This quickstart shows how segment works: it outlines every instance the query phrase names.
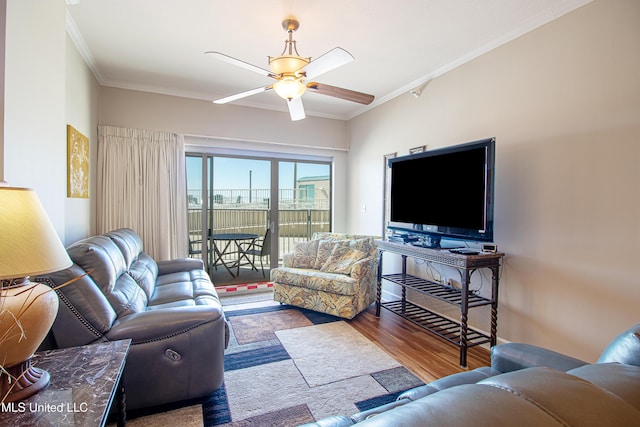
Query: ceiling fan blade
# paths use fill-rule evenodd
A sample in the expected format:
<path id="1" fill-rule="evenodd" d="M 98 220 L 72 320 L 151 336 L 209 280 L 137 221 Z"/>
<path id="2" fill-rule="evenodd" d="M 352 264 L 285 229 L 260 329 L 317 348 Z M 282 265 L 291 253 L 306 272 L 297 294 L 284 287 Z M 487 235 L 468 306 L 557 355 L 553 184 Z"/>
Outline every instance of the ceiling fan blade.
<path id="1" fill-rule="evenodd" d="M 312 91 L 319 94 L 330 96 L 366 105 L 368 105 L 376 98 L 372 95 L 367 94 L 333 86 L 314 82 L 307 83 L 307 88 Z"/>
<path id="2" fill-rule="evenodd" d="M 354 60 L 354 57 L 348 52 L 341 48 L 337 47 L 316 58 L 303 68 L 307 79 L 312 79 L 348 63 Z"/>
<path id="3" fill-rule="evenodd" d="M 260 93 L 265 92 L 272 89 L 272 86 L 268 86 L 264 87 L 261 87 L 233 95 L 213 101 L 214 103 L 219 104 L 223 104 L 237 100 L 243 98 L 256 94 Z"/>
<path id="4" fill-rule="evenodd" d="M 211 55 L 217 59 L 222 61 L 257 73 L 269 77 L 275 77 L 275 75 L 270 71 L 246 62 L 237 59 L 222 53 L 213 51 L 208 51 L 204 53 Z"/>
<path id="5" fill-rule="evenodd" d="M 298 98 L 287 101 L 287 103 L 291 118 L 292 121 L 295 121 L 303 119 L 306 117 L 303 104 L 301 96 Z"/>

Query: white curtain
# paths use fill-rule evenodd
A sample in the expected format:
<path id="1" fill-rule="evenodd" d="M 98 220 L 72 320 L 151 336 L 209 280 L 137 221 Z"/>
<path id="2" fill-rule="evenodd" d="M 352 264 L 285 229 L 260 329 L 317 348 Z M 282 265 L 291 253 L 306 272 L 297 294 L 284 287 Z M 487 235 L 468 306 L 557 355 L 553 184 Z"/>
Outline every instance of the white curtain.
<path id="1" fill-rule="evenodd" d="M 184 139 L 182 135 L 167 132 L 120 128 L 109 126 L 100 126 L 98 130 L 97 201 L 97 232 L 102 233 L 119 228 L 126 227 L 133 229 L 142 237 L 145 251 L 157 260 L 164 260 L 187 256 L 188 239 Z"/>

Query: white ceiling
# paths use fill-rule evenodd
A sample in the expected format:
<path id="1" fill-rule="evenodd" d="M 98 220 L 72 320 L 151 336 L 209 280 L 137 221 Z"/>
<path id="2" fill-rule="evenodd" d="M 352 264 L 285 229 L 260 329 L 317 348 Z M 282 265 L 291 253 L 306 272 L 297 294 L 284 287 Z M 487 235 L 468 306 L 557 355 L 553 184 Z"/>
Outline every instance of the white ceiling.
<path id="1" fill-rule="evenodd" d="M 355 61 L 319 77 L 319 82 L 375 95 L 376 100 L 369 106 L 308 92 L 303 97 L 307 115 L 344 119 L 352 118 L 383 102 L 410 91 L 448 70 L 586 4 L 592 0 L 241 0 L 67 0 L 67 31 L 101 85 L 211 100 L 269 84 L 274 80 L 217 60 L 203 53 L 210 50 L 219 51 L 262 68 L 268 68 L 267 56 L 277 56 L 282 52 L 287 35 L 281 27 L 281 20 L 294 15 L 300 22 L 300 28 L 294 35 L 300 55 L 315 58 L 336 46 L 344 48 L 355 57 Z M 238 104 L 287 112 L 286 102 L 272 91 L 234 102 Z"/>

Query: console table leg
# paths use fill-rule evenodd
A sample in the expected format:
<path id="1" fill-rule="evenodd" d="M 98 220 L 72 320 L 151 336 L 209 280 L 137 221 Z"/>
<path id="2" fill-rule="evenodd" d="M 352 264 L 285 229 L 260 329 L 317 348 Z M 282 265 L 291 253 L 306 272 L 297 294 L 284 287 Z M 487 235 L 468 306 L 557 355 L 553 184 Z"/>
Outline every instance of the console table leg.
<path id="1" fill-rule="evenodd" d="M 378 263 L 377 280 L 376 303 L 376 317 L 380 316 L 381 305 L 382 271 L 383 251 L 378 249 Z"/>
<path id="2" fill-rule="evenodd" d="M 491 316 L 490 345 L 494 347 L 497 343 L 497 315 L 498 305 L 499 267 L 491 267 L 492 275 L 492 293 Z"/>
<path id="3" fill-rule="evenodd" d="M 470 278 L 470 272 L 466 269 L 463 275 L 462 274 L 461 305 L 460 339 L 460 366 L 466 368 L 467 351 L 468 345 L 467 337 L 468 329 L 468 297 Z"/>
<path id="4" fill-rule="evenodd" d="M 126 396 L 124 386 L 124 381 L 122 377 L 116 391 L 116 418 L 117 427 L 126 427 Z"/>

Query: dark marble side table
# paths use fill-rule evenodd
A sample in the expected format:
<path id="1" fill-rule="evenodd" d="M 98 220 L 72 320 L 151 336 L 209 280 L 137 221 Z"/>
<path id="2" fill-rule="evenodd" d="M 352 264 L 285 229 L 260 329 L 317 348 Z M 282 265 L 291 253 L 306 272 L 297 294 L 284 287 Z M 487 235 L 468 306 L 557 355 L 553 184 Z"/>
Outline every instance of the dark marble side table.
<path id="1" fill-rule="evenodd" d="M 123 340 L 77 347 L 44 351 L 35 354 L 32 360 L 34 365 L 48 371 L 51 377 L 49 386 L 45 389 L 25 400 L 0 406 L 0 426 L 56 426 L 104 426 L 112 403 L 116 401 L 119 427 L 125 424 L 125 415 L 124 391 L 121 379 L 131 340 Z"/>

